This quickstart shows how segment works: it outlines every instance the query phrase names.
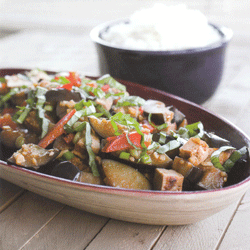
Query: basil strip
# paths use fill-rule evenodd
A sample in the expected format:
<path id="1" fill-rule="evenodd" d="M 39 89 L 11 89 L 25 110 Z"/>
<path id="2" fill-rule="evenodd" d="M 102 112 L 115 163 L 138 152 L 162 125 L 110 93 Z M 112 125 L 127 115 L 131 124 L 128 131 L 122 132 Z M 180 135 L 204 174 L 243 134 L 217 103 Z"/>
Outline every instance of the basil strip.
<path id="1" fill-rule="evenodd" d="M 42 126 L 41 124 L 42 130 L 41 138 L 42 138 L 47 134 L 49 126 L 49 121 L 45 116 L 45 110 L 43 108 L 45 101 L 46 101 L 45 94 L 47 91 L 47 89 L 43 88 L 39 86 L 37 88 L 36 94 L 37 100 L 36 107 L 38 111 L 38 116 L 41 120 Z"/>
<path id="2" fill-rule="evenodd" d="M 89 165 L 92 171 L 93 175 L 98 177 L 99 176 L 101 175 L 99 174 L 95 160 L 95 155 L 91 147 L 92 143 L 91 134 L 91 127 L 89 123 L 86 123 L 86 128 L 85 143 L 86 147 L 89 157 Z"/>
<path id="3" fill-rule="evenodd" d="M 105 116 L 109 119 L 110 119 L 111 115 L 109 111 L 105 109 L 102 105 L 98 104 L 97 103 L 96 108 L 98 111 L 99 111 Z"/>
<path id="4" fill-rule="evenodd" d="M 125 106 L 143 106 L 145 104 L 145 100 L 142 98 L 138 96 L 124 96 L 117 102 L 116 106 L 118 107 Z"/>
<path id="5" fill-rule="evenodd" d="M 4 105 L 4 103 L 8 101 L 11 97 L 19 92 L 19 89 L 18 88 L 14 88 L 12 89 L 8 92 L 8 93 L 1 97 L 0 102 L 0 107 Z"/>
<path id="6" fill-rule="evenodd" d="M 69 121 L 64 126 L 65 131 L 69 133 L 74 132 L 74 129 L 72 128 L 75 123 L 81 118 L 79 117 L 82 117 L 85 112 L 85 110 L 78 110 L 80 111 L 76 111 Z"/>
<path id="7" fill-rule="evenodd" d="M 224 168 L 226 172 L 229 172 L 237 161 L 244 155 L 247 153 L 247 147 L 245 146 L 240 149 L 233 152 L 229 158 L 223 165 Z"/>
<path id="8" fill-rule="evenodd" d="M 177 141 L 178 140 L 173 140 L 171 141 L 170 141 L 166 144 L 162 146 L 159 147 L 156 151 L 157 153 L 162 154 L 166 153 L 167 152 L 180 147 L 181 146 L 181 142 Z"/>
<path id="9" fill-rule="evenodd" d="M 231 149 L 235 149 L 234 147 L 230 146 L 222 146 L 211 155 L 210 159 L 214 166 L 215 167 L 225 172 L 226 170 L 221 164 L 219 160 L 220 153 L 227 150 Z"/>
<path id="10" fill-rule="evenodd" d="M 163 124 L 157 126 L 152 123 L 151 120 L 152 113 L 151 112 L 148 116 L 148 121 L 150 124 L 151 125 L 158 130 L 163 130 L 161 129 L 167 128 L 168 124 L 167 123 L 163 123 Z"/>
<path id="11" fill-rule="evenodd" d="M 108 74 L 107 74 L 103 76 L 96 81 L 96 82 L 105 85 L 103 84 L 108 84 L 111 88 L 115 88 L 124 92 L 126 91 L 126 86 L 123 85 L 117 81 Z"/>

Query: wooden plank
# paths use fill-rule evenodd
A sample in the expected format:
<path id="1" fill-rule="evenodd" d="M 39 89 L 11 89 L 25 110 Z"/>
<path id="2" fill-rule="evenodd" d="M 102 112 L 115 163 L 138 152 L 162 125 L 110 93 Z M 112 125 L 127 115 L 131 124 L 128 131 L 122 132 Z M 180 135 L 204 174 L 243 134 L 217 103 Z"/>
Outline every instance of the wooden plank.
<path id="1" fill-rule="evenodd" d="M 92 242 L 90 244 L 85 250 L 107 250 L 114 249 L 119 250 L 123 249 L 126 250 L 131 249 L 142 250 L 151 249 L 155 242 L 161 234 L 165 226 L 157 226 L 138 224 L 126 222 L 115 220 L 110 220 L 108 223 Z"/>
<path id="2" fill-rule="evenodd" d="M 227 227 L 230 220 L 234 213 L 237 208 L 239 202 L 237 202 L 220 212 L 204 220 L 197 223 L 191 225 L 181 226 L 168 226 L 153 249 L 155 250 L 172 249 L 177 249 L 208 250 L 215 249 L 224 231 Z"/>
<path id="3" fill-rule="evenodd" d="M 34 235 L 37 231 L 60 211 L 63 207 L 65 206 L 61 204 L 37 195 L 31 192 L 27 192 L 23 195 L 10 206 L 0 214 L 0 249 L 7 250 L 19 249 L 24 243 Z"/>
<path id="4" fill-rule="evenodd" d="M 250 249 L 250 236 L 249 238 L 250 227 L 250 188 L 244 197 L 231 223 L 221 244 L 218 249 L 220 250 L 237 249 L 237 250 Z"/>
<path id="5" fill-rule="evenodd" d="M 0 179 L 0 212 L 1 212 L 20 196 L 24 191 L 23 189 L 13 184 L 2 179 Z"/>
<path id="6" fill-rule="evenodd" d="M 23 245 L 22 250 L 39 249 L 58 249 L 62 250 L 75 249 L 84 249 L 106 223 L 108 220 L 108 218 L 103 217 L 92 214 L 73 208 L 67 206 L 58 214 L 31 239 Z"/>

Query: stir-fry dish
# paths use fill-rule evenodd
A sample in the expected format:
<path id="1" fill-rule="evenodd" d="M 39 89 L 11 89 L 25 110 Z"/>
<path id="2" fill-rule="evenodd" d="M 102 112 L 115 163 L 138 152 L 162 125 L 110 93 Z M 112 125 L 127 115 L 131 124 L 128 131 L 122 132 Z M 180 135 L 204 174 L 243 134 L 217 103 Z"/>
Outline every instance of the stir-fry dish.
<path id="1" fill-rule="evenodd" d="M 0 92 L 1 97 L 0 102 L 1 113 L 0 117 L 1 157 L 10 164 L 78 182 L 110 186 L 120 188 L 149 190 L 172 191 L 214 189 L 222 188 L 227 182 L 228 173 L 246 156 L 248 149 L 244 147 L 239 149 L 234 148 L 229 141 L 205 130 L 201 121 L 189 124 L 183 113 L 173 106 L 166 106 L 163 102 L 156 100 L 146 100 L 138 96 L 132 96 L 126 91 L 126 87 L 108 75 L 95 80 L 81 75 L 76 72 L 67 72 L 50 75 L 43 71 L 36 69 L 25 73 L 0 78 L 1 83 Z"/>

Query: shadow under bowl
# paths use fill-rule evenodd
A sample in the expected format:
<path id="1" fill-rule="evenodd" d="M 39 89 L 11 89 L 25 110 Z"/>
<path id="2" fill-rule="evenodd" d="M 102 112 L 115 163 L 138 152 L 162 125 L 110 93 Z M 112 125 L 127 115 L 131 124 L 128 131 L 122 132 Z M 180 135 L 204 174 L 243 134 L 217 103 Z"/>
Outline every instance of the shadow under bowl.
<path id="1" fill-rule="evenodd" d="M 184 98 L 193 102 L 200 104 L 206 101 L 213 95 L 220 83 L 223 73 L 225 58 L 225 53 L 228 43 L 232 37 L 232 30 L 225 27 L 221 27 L 211 24 L 219 33 L 221 37 L 219 41 L 205 47 L 192 49 L 173 51 L 151 51 L 127 49 L 114 46 L 102 39 L 102 34 L 108 31 L 109 28 L 122 22 L 128 22 L 128 20 L 117 20 L 100 25 L 96 27 L 91 31 L 90 36 L 96 46 L 98 57 L 98 61 L 100 73 L 102 75 L 107 73 L 118 79 L 126 80 L 138 83 L 165 91 Z"/>

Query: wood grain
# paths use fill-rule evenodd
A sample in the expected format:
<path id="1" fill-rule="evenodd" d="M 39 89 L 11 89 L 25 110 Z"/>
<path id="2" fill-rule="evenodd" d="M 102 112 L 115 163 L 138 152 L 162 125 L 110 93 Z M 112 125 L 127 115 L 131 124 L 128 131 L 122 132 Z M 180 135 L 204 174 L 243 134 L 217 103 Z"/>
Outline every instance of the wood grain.
<path id="1" fill-rule="evenodd" d="M 107 218 L 95 215 L 82 211 L 67 206 L 63 209 L 36 234 L 28 241 L 25 243 L 21 249 L 26 250 L 36 249 L 37 250 L 52 249 L 69 250 L 67 249 L 76 250 L 80 250 L 85 248 L 89 243 L 99 232 L 108 220 Z"/>
<path id="2" fill-rule="evenodd" d="M 30 192 L 27 192 L 18 199 L 10 206 L 0 214 L 0 250 L 13 250 L 17 249 L 22 246 L 25 242 L 35 234 L 64 207 L 64 205 L 42 197 Z"/>

